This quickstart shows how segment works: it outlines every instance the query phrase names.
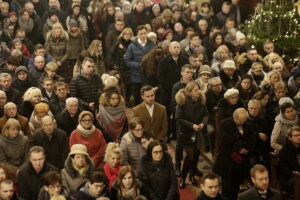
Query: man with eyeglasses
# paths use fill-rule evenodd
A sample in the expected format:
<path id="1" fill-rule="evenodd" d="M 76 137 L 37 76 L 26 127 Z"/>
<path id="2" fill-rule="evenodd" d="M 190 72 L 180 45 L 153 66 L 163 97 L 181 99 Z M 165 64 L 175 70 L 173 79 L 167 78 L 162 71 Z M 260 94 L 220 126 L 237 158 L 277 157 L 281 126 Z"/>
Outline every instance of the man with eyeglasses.
<path id="1" fill-rule="evenodd" d="M 0 131 L 1 133 L 2 129 L 7 121 L 8 119 L 13 118 L 19 121 L 21 126 L 21 130 L 23 131 L 24 135 L 32 137 L 31 136 L 31 134 L 27 118 L 19 114 L 18 114 L 17 110 L 17 106 L 13 103 L 12 102 L 8 102 L 4 107 L 4 116 L 0 118 Z"/>
<path id="2" fill-rule="evenodd" d="M 94 171 L 91 175 L 88 181 L 81 185 L 78 189 L 77 200 L 110 200 L 110 196 L 106 186 L 106 178 L 104 173 L 98 171 Z"/>
<path id="3" fill-rule="evenodd" d="M 50 171 L 44 175 L 42 179 L 45 184 L 41 189 L 38 196 L 38 199 L 50 199 L 55 196 L 60 195 L 61 195 L 67 198 L 69 195 L 69 190 L 63 186 L 62 185 L 62 180 L 61 175 L 59 172 L 55 171 Z"/>
<path id="4" fill-rule="evenodd" d="M 279 172 L 281 185 L 283 186 L 284 191 L 286 191 L 290 194 L 294 194 L 294 187 L 295 181 L 292 174 L 293 172 L 300 173 L 300 127 L 298 126 L 294 126 L 288 130 L 288 140 L 287 144 L 283 147 L 279 153 L 279 166 L 280 174 Z"/>
<path id="5" fill-rule="evenodd" d="M 242 193 L 239 194 L 238 200 L 282 200 L 281 195 L 279 191 L 271 188 L 269 186 L 269 178 L 268 171 L 266 167 L 260 164 L 257 164 L 252 167 L 250 172 L 251 176 L 251 179 L 254 185 L 254 186 L 247 190 Z"/>

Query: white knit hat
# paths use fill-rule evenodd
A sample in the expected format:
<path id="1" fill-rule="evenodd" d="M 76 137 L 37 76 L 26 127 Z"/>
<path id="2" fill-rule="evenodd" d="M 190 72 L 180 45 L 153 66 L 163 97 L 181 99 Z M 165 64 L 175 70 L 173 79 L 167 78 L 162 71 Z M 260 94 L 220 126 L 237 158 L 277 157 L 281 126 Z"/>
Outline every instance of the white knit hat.
<path id="1" fill-rule="evenodd" d="M 229 89 L 225 92 L 224 97 L 226 99 L 233 95 L 239 95 L 239 91 L 236 89 L 232 88 L 230 89 Z"/>
<path id="2" fill-rule="evenodd" d="M 238 43 L 239 43 L 241 39 L 246 38 L 245 34 L 240 31 L 237 31 L 236 34 L 236 39 Z"/>
<path id="3" fill-rule="evenodd" d="M 294 107 L 294 101 L 289 97 L 284 97 L 280 99 L 279 102 L 279 106 L 283 105 L 285 103 L 291 103 Z"/>
<path id="4" fill-rule="evenodd" d="M 75 155 L 77 154 L 84 155 L 88 156 L 89 154 L 87 152 L 87 147 L 85 145 L 81 144 L 74 144 L 73 146 L 72 144 L 71 150 L 69 154 L 70 155 Z"/>
<path id="5" fill-rule="evenodd" d="M 235 62 L 232 60 L 226 60 L 223 64 L 222 68 L 225 69 L 236 69 Z"/>

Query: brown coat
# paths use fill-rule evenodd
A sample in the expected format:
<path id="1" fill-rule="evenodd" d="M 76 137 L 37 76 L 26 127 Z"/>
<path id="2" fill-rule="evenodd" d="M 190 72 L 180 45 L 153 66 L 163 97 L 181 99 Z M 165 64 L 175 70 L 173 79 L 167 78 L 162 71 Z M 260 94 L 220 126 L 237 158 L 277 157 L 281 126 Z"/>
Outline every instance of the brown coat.
<path id="1" fill-rule="evenodd" d="M 30 129 L 28 123 L 28 119 L 25 117 L 21 115 L 17 114 L 15 118 L 15 119 L 19 121 L 21 126 L 21 130 L 23 131 L 24 135 L 28 136 L 30 139 L 31 135 Z M 8 119 L 6 115 L 4 115 L 4 116 L 0 118 L 0 133 L 2 132 L 2 128 L 3 128 Z"/>
<path id="2" fill-rule="evenodd" d="M 144 102 L 143 102 L 132 109 L 135 115 L 136 116 L 140 118 L 143 122 L 144 124 L 144 131 L 150 133 L 150 134 L 154 139 L 158 139 L 162 138 L 166 136 L 168 124 L 167 123 L 167 117 L 166 110 L 165 106 L 155 102 L 154 107 L 153 114 L 152 118 L 151 118 L 146 106 Z"/>

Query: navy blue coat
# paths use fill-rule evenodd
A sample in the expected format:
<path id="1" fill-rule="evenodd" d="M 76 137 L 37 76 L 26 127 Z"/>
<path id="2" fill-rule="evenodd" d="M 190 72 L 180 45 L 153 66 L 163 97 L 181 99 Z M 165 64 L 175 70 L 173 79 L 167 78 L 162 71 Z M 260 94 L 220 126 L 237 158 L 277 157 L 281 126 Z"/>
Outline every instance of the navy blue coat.
<path id="1" fill-rule="evenodd" d="M 141 79 L 140 68 L 141 61 L 144 55 L 145 55 L 151 50 L 155 47 L 155 45 L 152 41 L 148 39 L 146 44 L 144 47 L 139 44 L 137 39 L 135 39 L 129 46 L 124 56 L 124 59 L 126 64 L 131 70 L 131 79 L 132 83 L 141 83 Z"/>

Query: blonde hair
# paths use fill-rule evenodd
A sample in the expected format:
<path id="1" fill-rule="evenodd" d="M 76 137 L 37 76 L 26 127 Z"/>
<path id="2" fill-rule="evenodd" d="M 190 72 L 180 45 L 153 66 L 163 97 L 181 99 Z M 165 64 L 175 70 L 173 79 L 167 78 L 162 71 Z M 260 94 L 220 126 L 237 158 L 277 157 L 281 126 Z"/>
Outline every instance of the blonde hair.
<path id="1" fill-rule="evenodd" d="M 118 39 L 123 38 L 126 31 L 127 33 L 129 31 L 131 35 L 131 37 L 135 36 L 133 34 L 133 32 L 131 28 L 126 28 L 124 29 L 123 30 L 118 37 Z"/>
<path id="2" fill-rule="evenodd" d="M 26 101 L 31 101 L 32 98 L 34 94 L 38 93 L 41 97 L 42 95 L 41 90 L 39 88 L 35 87 L 30 87 L 32 88 L 27 89 L 23 96 L 23 100 Z"/>
<path id="3" fill-rule="evenodd" d="M 91 44 L 90 45 L 87 50 L 88 50 L 91 55 L 92 56 L 99 55 L 99 50 L 98 48 L 101 43 L 102 46 L 102 41 L 98 40 L 93 40 Z"/>
<path id="4" fill-rule="evenodd" d="M 2 130 L 1 134 L 4 136 L 8 137 L 8 129 L 14 127 L 12 128 L 17 128 L 19 131 L 19 136 L 21 132 L 22 134 L 20 122 L 17 120 L 13 118 L 11 118 L 7 120 Z"/>
<path id="5" fill-rule="evenodd" d="M 276 74 L 279 75 L 280 79 L 281 82 L 282 80 L 280 72 L 276 71 L 273 70 L 273 71 L 268 72 L 267 75 L 266 75 L 261 83 L 261 86 L 270 85 L 271 84 L 270 81 L 271 77 Z"/>
<path id="6" fill-rule="evenodd" d="M 111 142 L 109 143 L 108 143 L 106 148 L 105 153 L 104 161 L 108 161 L 107 160 L 113 152 L 114 153 L 120 155 L 121 155 L 121 150 L 118 143 Z"/>
<path id="7" fill-rule="evenodd" d="M 104 73 L 101 77 L 101 79 L 105 87 L 116 86 L 118 86 L 118 79 L 116 77 L 112 76 L 109 75 L 105 73 L 105 75 Z"/>
<path id="8" fill-rule="evenodd" d="M 48 114 L 48 113 L 50 109 L 48 104 L 46 103 L 39 103 L 35 105 L 34 108 L 34 112 L 37 113 L 43 113 Z"/>
<path id="9" fill-rule="evenodd" d="M 0 2 L 0 8 L 1 10 L 5 8 L 9 9 L 7 8 L 9 8 L 9 3 L 5 2 Z"/>
<path id="10" fill-rule="evenodd" d="M 281 81 L 274 84 L 274 91 L 276 91 L 282 89 L 286 90 L 286 84 L 283 82 Z"/>
<path id="11" fill-rule="evenodd" d="M 205 104 L 206 100 L 205 96 L 201 90 L 200 91 L 200 86 L 194 81 L 192 81 L 188 83 L 185 88 L 181 89 L 177 92 L 175 96 L 175 101 L 176 99 L 177 104 L 181 104 L 181 105 L 185 104 L 185 96 L 191 96 L 191 93 L 194 88 L 197 87 L 199 88 L 199 92 L 200 94 L 199 99 L 200 99 L 202 104 Z"/>
<path id="12" fill-rule="evenodd" d="M 56 72 L 58 67 L 56 63 L 52 61 L 48 63 L 47 63 L 45 67 L 45 71 L 46 70 L 53 72 Z"/>

